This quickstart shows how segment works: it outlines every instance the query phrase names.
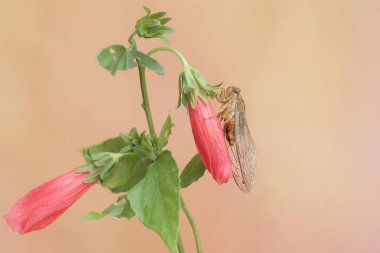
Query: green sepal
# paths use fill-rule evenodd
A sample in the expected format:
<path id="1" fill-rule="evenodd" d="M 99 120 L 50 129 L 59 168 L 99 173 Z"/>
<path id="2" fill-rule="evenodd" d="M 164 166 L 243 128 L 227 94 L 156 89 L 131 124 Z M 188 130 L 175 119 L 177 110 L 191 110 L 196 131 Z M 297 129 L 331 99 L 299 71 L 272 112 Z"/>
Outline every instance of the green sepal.
<path id="1" fill-rule="evenodd" d="M 100 178 L 100 169 L 95 167 L 94 166 L 92 171 L 90 171 L 90 172 L 83 181 L 83 183 L 92 183 L 97 182 Z"/>
<path id="2" fill-rule="evenodd" d="M 194 110 L 199 96 L 207 104 L 209 97 L 213 98 L 216 94 L 215 89 L 218 87 L 209 85 L 206 80 L 201 74 L 199 70 L 190 66 L 185 66 L 180 74 L 179 81 L 179 87 L 180 95 L 178 101 L 178 107 L 182 103 L 187 109 L 189 103 Z"/>
<path id="3" fill-rule="evenodd" d="M 132 210 L 136 213 L 137 216 L 144 225 L 158 233 L 171 252 L 177 253 L 177 245 L 179 226 L 179 206 L 180 188 L 178 172 L 179 170 L 177 165 L 172 156 L 170 151 L 162 151 L 156 159 L 149 167 L 146 176 L 136 185 L 130 190 L 127 196 L 130 201 Z"/>
<path id="4" fill-rule="evenodd" d="M 131 209 L 129 199 L 128 201 L 127 195 L 124 195 L 119 197 L 116 203 L 112 204 L 106 209 L 100 213 L 96 212 L 90 212 L 85 216 L 81 219 L 84 220 L 99 220 L 105 217 L 106 216 L 111 216 L 115 218 L 120 219 L 124 218 L 131 219 L 135 214 L 133 210 Z"/>
<path id="5" fill-rule="evenodd" d="M 206 169 L 199 155 L 200 154 L 196 154 L 190 161 L 186 166 L 182 172 L 180 177 L 181 187 L 182 188 L 186 188 L 203 176 Z"/>
<path id="6" fill-rule="evenodd" d="M 78 173 L 88 172 L 92 172 L 94 168 L 95 167 L 91 164 L 86 164 L 82 166 L 81 166 L 74 170 Z"/>

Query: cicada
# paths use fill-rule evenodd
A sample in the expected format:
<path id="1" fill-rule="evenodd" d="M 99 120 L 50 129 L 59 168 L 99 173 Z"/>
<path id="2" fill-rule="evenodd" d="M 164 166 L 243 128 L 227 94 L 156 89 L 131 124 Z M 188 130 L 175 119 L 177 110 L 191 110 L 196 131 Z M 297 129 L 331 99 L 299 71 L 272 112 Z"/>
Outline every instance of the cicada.
<path id="1" fill-rule="evenodd" d="M 254 180 L 256 168 L 256 150 L 255 145 L 250 133 L 245 115 L 245 104 L 240 92 L 240 88 L 231 86 L 224 89 L 216 96 L 218 102 L 222 103 L 221 110 L 218 114 L 218 117 L 222 125 L 229 148 L 231 158 L 233 165 L 233 176 L 236 183 L 243 192 L 250 192 L 252 188 Z"/>

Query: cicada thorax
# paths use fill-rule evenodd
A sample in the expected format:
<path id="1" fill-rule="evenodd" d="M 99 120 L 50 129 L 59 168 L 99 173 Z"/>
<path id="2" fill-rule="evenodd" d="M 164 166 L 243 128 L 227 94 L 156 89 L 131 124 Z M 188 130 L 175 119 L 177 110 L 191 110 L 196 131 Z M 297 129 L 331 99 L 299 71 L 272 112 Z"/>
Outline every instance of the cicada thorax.
<path id="1" fill-rule="evenodd" d="M 223 130 L 226 138 L 228 142 L 231 146 L 235 144 L 235 129 L 236 121 L 235 117 L 237 113 L 240 113 L 238 109 L 243 110 L 245 109 L 244 101 L 239 93 L 240 89 L 236 87 L 229 87 L 225 89 L 216 97 L 219 102 L 222 103 L 221 111 L 219 112 L 218 116 L 222 125 Z"/>

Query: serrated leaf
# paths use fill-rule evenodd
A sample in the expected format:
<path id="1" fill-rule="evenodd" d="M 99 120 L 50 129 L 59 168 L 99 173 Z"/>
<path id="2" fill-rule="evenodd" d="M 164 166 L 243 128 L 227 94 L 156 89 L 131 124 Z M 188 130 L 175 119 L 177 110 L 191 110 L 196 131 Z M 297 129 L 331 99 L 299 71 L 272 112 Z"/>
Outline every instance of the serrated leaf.
<path id="1" fill-rule="evenodd" d="M 116 70 L 126 70 L 137 66 L 133 59 L 133 54 L 131 54 L 129 49 L 126 48 L 122 45 L 112 45 L 110 46 L 105 48 L 101 50 L 99 54 L 98 53 L 97 58 L 101 66 L 105 68 L 113 75 L 118 71 Z"/>
<path id="2" fill-rule="evenodd" d="M 179 188 L 178 167 L 175 161 L 171 155 L 170 151 L 163 151 L 157 158 L 157 160 L 149 166 L 148 171 L 143 180 L 142 180 L 130 190 L 127 198 L 130 200 L 132 209 L 136 214 L 142 223 L 149 228 L 157 232 L 165 243 L 172 253 L 178 253 L 177 246 L 179 223 Z"/>
<path id="3" fill-rule="evenodd" d="M 156 72 L 157 74 L 164 75 L 164 71 L 163 66 L 159 63 L 153 58 L 139 51 L 135 50 L 133 50 L 133 55 L 141 60 L 142 64 L 149 69 Z"/>
<path id="4" fill-rule="evenodd" d="M 129 200 L 128 200 L 126 195 L 123 195 L 118 198 L 117 202 L 112 204 L 106 209 L 100 213 L 94 212 L 90 212 L 83 217 L 82 220 L 99 220 L 105 217 L 106 216 L 111 216 L 115 218 L 120 219 L 125 218 L 130 219 L 135 215 L 132 209 L 131 209 Z"/>
<path id="5" fill-rule="evenodd" d="M 103 186 L 110 189 L 117 188 L 123 186 L 128 182 L 130 175 L 129 175 L 132 171 L 139 159 L 139 158 L 136 154 L 132 153 L 128 154 L 124 155 L 126 156 L 121 157 L 117 164 L 115 164 L 115 165 L 109 173 L 106 179 L 101 181 L 102 186 Z"/>
<path id="6" fill-rule="evenodd" d="M 206 169 L 199 155 L 200 154 L 196 154 L 186 166 L 181 174 L 180 178 L 181 182 L 181 186 L 182 188 L 186 188 L 203 176 Z"/>
<path id="7" fill-rule="evenodd" d="M 168 115 L 164 123 L 159 136 L 159 143 L 160 149 L 161 149 L 167 145 L 169 136 L 170 136 L 171 132 L 171 130 L 174 125 L 173 123 L 170 115 Z"/>
<path id="8" fill-rule="evenodd" d="M 81 150 L 82 154 L 87 162 L 91 162 L 93 161 L 89 158 L 93 155 L 97 153 L 103 152 L 107 152 L 118 153 L 122 148 L 126 146 L 126 143 L 121 136 L 118 137 L 113 138 L 103 141 L 102 143 L 93 145 L 85 148 Z"/>
<path id="9" fill-rule="evenodd" d="M 105 215 L 101 213 L 94 212 L 91 212 L 87 213 L 83 218 L 82 216 L 81 220 L 99 220 L 103 218 L 104 216 L 105 218 Z"/>
<path id="10" fill-rule="evenodd" d="M 122 219 L 120 218 L 125 218 L 130 219 L 135 216 L 135 214 L 130 205 L 130 201 L 128 200 L 127 195 L 123 195 L 118 198 L 118 202 L 124 202 L 124 207 L 122 211 L 119 215 L 115 216 L 117 218 Z"/>

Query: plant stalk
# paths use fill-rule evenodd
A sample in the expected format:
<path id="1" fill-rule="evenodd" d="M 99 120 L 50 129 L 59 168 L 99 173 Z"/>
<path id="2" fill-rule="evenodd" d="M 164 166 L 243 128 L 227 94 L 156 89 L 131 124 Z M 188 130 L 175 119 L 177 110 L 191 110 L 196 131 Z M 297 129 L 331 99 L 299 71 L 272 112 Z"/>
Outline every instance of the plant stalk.
<path id="1" fill-rule="evenodd" d="M 151 56 L 152 55 L 157 52 L 162 51 L 166 51 L 170 52 L 174 54 L 178 57 L 181 62 L 184 68 L 185 67 L 189 66 L 189 65 L 184 57 L 180 52 L 175 49 L 171 47 L 158 47 L 148 52 L 147 55 Z"/>
<path id="2" fill-rule="evenodd" d="M 185 213 L 190 224 L 192 228 L 196 243 L 197 253 L 202 253 L 202 250 L 200 238 L 199 234 L 194 221 L 188 209 L 187 208 L 183 198 L 182 199 L 182 195 L 181 194 L 180 199 L 181 205 L 183 210 Z"/>
<path id="3" fill-rule="evenodd" d="M 149 100 L 147 92 L 145 74 L 145 67 L 140 63 L 142 62 L 138 61 L 138 66 L 140 83 L 142 98 L 143 98 L 143 102 L 142 106 L 145 112 L 148 125 L 151 137 L 155 137 L 156 135 L 155 129 L 154 125 L 151 111 L 150 106 Z"/>

